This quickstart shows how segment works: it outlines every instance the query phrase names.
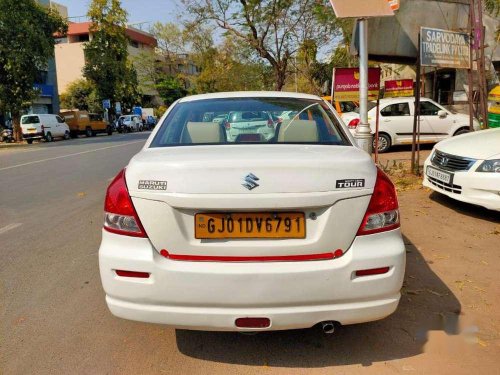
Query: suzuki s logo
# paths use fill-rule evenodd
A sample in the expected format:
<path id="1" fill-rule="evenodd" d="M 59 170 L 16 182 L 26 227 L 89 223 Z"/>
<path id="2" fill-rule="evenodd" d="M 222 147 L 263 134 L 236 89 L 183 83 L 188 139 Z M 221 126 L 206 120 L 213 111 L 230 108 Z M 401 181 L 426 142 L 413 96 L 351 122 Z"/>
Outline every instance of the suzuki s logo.
<path id="1" fill-rule="evenodd" d="M 258 177 L 251 173 L 250 173 L 244 177 L 244 183 L 241 185 L 243 186 L 249 190 L 253 190 L 255 188 L 259 186 L 260 185 L 256 182 L 260 180 L 259 179 Z"/>

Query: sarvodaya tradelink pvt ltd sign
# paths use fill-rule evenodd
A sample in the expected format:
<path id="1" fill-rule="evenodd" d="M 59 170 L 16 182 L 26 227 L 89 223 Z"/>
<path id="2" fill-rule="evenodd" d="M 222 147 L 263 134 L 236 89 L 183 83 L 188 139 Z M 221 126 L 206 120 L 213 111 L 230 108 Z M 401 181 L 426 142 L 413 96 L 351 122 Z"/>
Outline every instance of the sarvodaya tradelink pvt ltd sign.
<path id="1" fill-rule="evenodd" d="M 422 66 L 445 67 L 466 69 L 470 68 L 470 38 L 468 34 L 464 33 L 445 30 L 433 28 L 421 27 L 420 36 L 420 57 Z"/>

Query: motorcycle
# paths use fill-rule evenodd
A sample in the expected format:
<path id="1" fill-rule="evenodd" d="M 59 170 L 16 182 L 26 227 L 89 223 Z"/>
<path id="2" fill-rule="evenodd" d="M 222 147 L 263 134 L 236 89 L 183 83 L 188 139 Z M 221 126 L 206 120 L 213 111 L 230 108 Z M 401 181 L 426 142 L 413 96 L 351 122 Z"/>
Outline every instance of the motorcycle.
<path id="1" fill-rule="evenodd" d="M 12 129 L 5 127 L 1 127 L 0 125 L 0 141 L 3 142 L 9 143 L 14 142 L 14 135 Z"/>

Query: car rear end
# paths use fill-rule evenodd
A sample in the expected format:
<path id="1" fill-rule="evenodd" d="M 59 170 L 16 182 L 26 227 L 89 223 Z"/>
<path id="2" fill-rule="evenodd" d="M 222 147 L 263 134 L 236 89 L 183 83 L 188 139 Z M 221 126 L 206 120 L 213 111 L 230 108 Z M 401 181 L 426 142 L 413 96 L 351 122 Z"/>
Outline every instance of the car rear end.
<path id="1" fill-rule="evenodd" d="M 277 144 L 229 144 L 224 140 L 213 145 L 178 142 L 178 146 L 163 145 L 163 140 L 171 140 L 174 123 L 168 124 L 173 114 L 153 134 L 145 149 L 133 158 L 126 169 L 119 173 L 108 189 L 105 206 L 105 222 L 99 256 L 101 276 L 108 306 L 114 315 L 128 319 L 165 324 L 181 328 L 207 330 L 251 331 L 305 328 L 327 321 L 350 324 L 380 319 L 394 312 L 398 304 L 405 266 L 405 252 L 399 227 L 398 204 L 394 187 L 388 178 L 374 166 L 367 154 L 351 145 L 340 124 L 333 130 L 338 141 L 322 144 L 311 137 L 312 120 L 299 120 L 300 131 L 278 129 Z M 217 124 L 200 122 L 204 135 L 216 130 Z M 312 113 L 318 127 L 323 112 L 317 117 Z M 299 143 L 298 133 L 307 141 Z M 192 132 L 192 142 L 200 139 Z"/>
<path id="2" fill-rule="evenodd" d="M 45 135 L 44 130 L 45 127 L 42 120 L 42 116 L 38 115 L 22 115 L 20 122 L 22 133 L 23 139 L 30 141 L 44 138 Z"/>

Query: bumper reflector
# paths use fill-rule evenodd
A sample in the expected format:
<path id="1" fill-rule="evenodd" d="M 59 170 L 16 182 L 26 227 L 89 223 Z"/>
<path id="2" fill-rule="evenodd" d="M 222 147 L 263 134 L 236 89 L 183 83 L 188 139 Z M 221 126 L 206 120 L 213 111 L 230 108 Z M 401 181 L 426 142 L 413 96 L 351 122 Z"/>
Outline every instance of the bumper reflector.
<path id="1" fill-rule="evenodd" d="M 218 256 L 196 255 L 175 254 L 169 253 L 167 250 L 163 249 L 159 252 L 162 256 L 168 259 L 180 261 L 194 261 L 217 262 L 263 262 L 300 261 L 331 260 L 343 255 L 343 250 L 338 249 L 333 253 L 320 253 L 316 254 L 294 255 L 272 256 Z"/>
<path id="2" fill-rule="evenodd" d="M 367 269 L 363 270 L 359 270 L 355 272 L 356 276 L 366 276 L 373 275 L 384 274 L 388 272 L 390 268 L 391 267 L 380 267 L 382 268 Z"/>
<path id="3" fill-rule="evenodd" d="M 115 270 L 116 274 L 119 276 L 123 277 L 140 278 L 149 278 L 150 274 L 151 273 L 143 272 L 132 271 L 122 270 Z"/>
<path id="4" fill-rule="evenodd" d="M 240 318 L 236 319 L 235 324 L 237 327 L 242 328 L 265 328 L 270 327 L 270 323 L 271 323 L 269 318 L 258 317 L 250 318 L 252 317 L 249 317 L 245 318 Z"/>

